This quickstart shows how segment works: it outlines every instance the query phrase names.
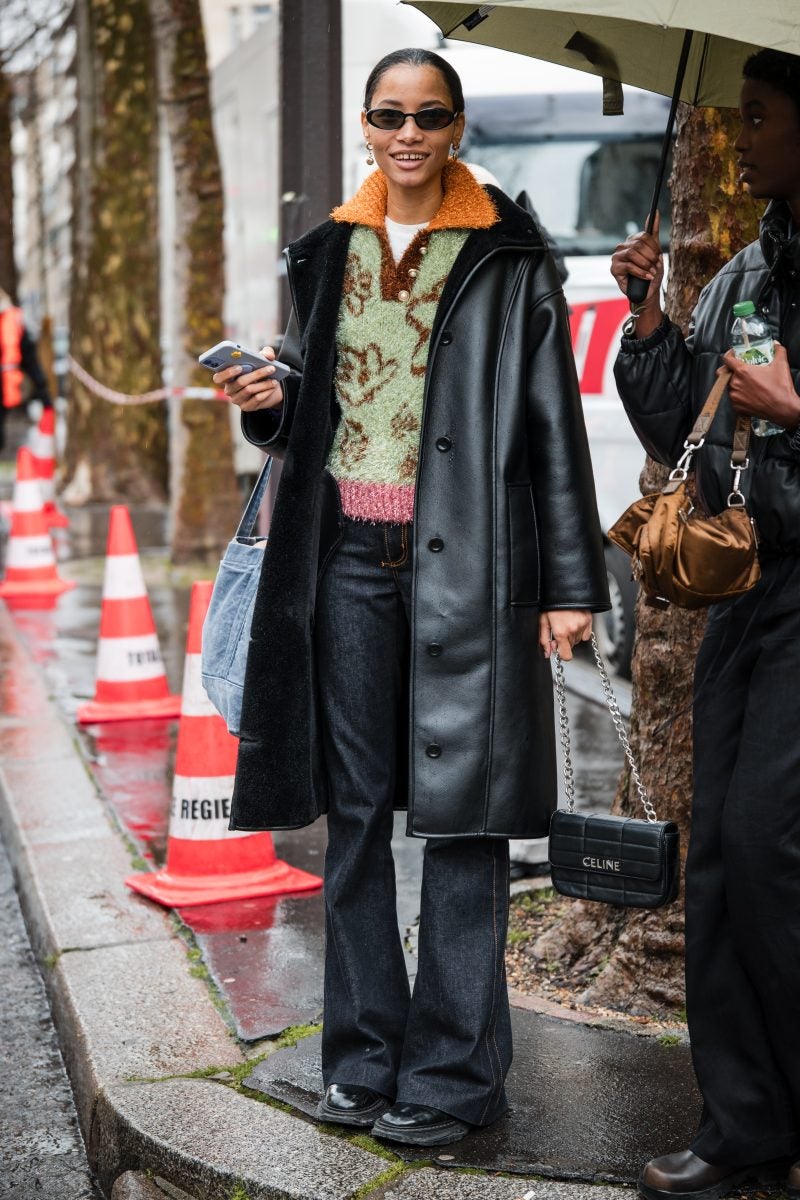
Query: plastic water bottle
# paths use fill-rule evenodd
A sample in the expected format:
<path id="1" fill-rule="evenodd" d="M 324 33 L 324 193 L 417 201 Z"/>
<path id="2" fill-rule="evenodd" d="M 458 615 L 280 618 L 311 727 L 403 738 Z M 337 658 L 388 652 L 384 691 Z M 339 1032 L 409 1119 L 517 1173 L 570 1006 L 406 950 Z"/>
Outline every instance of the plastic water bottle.
<path id="1" fill-rule="evenodd" d="M 774 345 L 770 329 L 766 323 L 756 312 L 755 304 L 748 300 L 733 305 L 734 319 L 731 332 L 731 343 L 733 351 L 740 360 L 752 365 L 768 364 L 774 357 Z M 753 433 L 758 436 L 770 436 L 784 432 L 783 428 L 764 418 L 753 416 L 751 422 Z"/>

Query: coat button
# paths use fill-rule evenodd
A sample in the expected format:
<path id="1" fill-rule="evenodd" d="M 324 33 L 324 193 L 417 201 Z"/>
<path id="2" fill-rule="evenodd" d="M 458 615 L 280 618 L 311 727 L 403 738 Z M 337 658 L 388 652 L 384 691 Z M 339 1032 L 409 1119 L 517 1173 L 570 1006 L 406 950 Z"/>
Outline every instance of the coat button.
<path id="1" fill-rule="evenodd" d="M 430 758 L 437 758 L 441 756 L 442 750 L 441 746 L 435 743 L 432 743 L 426 747 L 426 755 Z"/>
<path id="2" fill-rule="evenodd" d="M 436 537 L 429 540 L 428 547 L 432 552 L 440 552 L 444 547 L 444 541 L 440 538 Z"/>
<path id="3" fill-rule="evenodd" d="M 404 302 L 408 300 L 410 295 L 409 290 L 403 289 L 398 292 L 398 300 Z"/>
<path id="4" fill-rule="evenodd" d="M 435 445 L 437 449 L 442 452 L 446 452 L 450 450 L 452 445 L 451 440 L 445 436 L 437 438 Z"/>
<path id="5" fill-rule="evenodd" d="M 411 268 L 408 272 L 409 277 L 413 279 L 417 277 L 418 273 L 418 269 Z"/>
<path id="6" fill-rule="evenodd" d="M 443 652 L 443 647 L 440 643 L 433 642 L 428 645 L 427 650 L 428 654 L 433 657 L 440 656 Z"/>
<path id="7" fill-rule="evenodd" d="M 453 339 L 453 335 L 451 331 L 446 330 L 442 333 L 440 341 L 442 345 L 448 345 L 452 343 Z"/>

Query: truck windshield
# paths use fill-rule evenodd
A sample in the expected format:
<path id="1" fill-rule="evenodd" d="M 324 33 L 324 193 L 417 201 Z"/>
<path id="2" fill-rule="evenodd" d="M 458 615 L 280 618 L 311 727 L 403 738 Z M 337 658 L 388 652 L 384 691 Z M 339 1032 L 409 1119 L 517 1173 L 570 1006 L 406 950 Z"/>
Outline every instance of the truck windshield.
<path id="1" fill-rule="evenodd" d="M 630 234 L 644 227 L 660 154 L 660 138 L 648 136 L 620 139 L 575 138 L 536 140 L 474 140 L 466 156 L 491 171 L 512 198 L 525 190 L 532 199 L 541 222 L 566 255 L 607 255 Z M 661 205 L 661 241 L 664 246 L 669 242 L 669 196 L 664 188 Z"/>
<path id="2" fill-rule="evenodd" d="M 465 135 L 462 144 L 462 157 L 489 170 L 513 199 L 525 190 L 540 220 L 565 255 L 607 257 L 622 240 L 644 226 L 653 191 L 670 102 L 666 97 L 630 90 L 625 92 L 624 115 L 602 116 L 598 97 L 594 92 L 491 95 L 471 97 L 467 102 Z M 662 189 L 661 208 L 661 245 L 668 245 L 670 200 L 668 188 Z"/>

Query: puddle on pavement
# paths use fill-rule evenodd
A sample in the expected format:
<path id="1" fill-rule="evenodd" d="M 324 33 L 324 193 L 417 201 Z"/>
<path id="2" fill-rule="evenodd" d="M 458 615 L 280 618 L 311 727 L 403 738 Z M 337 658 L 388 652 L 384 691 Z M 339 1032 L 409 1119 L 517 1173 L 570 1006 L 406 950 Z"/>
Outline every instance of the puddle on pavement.
<path id="1" fill-rule="evenodd" d="M 209 972 L 226 999 L 239 1035 L 249 1041 L 273 1034 L 288 1026 L 318 1019 L 322 998 L 322 894 L 318 892 L 183 908 L 179 914 L 194 931 Z M 93 696 L 108 511 L 106 505 L 70 511 L 71 527 L 58 535 L 60 573 L 78 584 L 48 610 L 15 610 L 12 615 L 34 658 L 46 673 L 52 696 L 73 723 L 79 705 Z M 177 721 L 119 721 L 80 728 L 81 743 L 97 784 L 142 857 L 155 867 L 165 862 Z M 181 691 L 191 572 L 171 572 L 165 550 L 165 515 L 162 510 L 130 510 L 171 691 Z M 613 796 L 623 756 L 606 711 L 575 696 L 570 706 L 577 807 L 605 811 Z M 404 837 L 405 816 L 397 814 L 394 843 L 398 884 L 398 921 L 404 934 L 417 920 L 423 843 Z M 277 855 L 295 866 L 321 876 L 325 842 L 324 819 L 310 829 L 274 834 Z M 13 693 L 12 680 L 3 689 L 7 700 Z M 10 495 L 10 488 L 0 479 L 0 493 Z M 414 961 L 409 954 L 409 970 L 413 975 Z"/>

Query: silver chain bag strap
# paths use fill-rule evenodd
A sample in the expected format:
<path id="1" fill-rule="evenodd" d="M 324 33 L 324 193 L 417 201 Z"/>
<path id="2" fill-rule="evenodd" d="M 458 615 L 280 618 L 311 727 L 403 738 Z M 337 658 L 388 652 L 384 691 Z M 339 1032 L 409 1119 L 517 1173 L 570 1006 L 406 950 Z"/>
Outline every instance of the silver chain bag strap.
<path id="1" fill-rule="evenodd" d="M 678 894 L 680 873 L 679 830 L 673 821 L 660 821 L 643 785 L 614 692 L 594 634 L 591 643 L 611 718 L 625 753 L 645 815 L 645 819 L 576 813 L 569 719 L 567 710 L 564 665 L 559 655 L 555 652 L 555 678 L 567 808 L 556 810 L 551 819 L 549 835 L 551 877 L 554 888 L 564 896 L 638 908 L 655 908 L 671 903 Z"/>

